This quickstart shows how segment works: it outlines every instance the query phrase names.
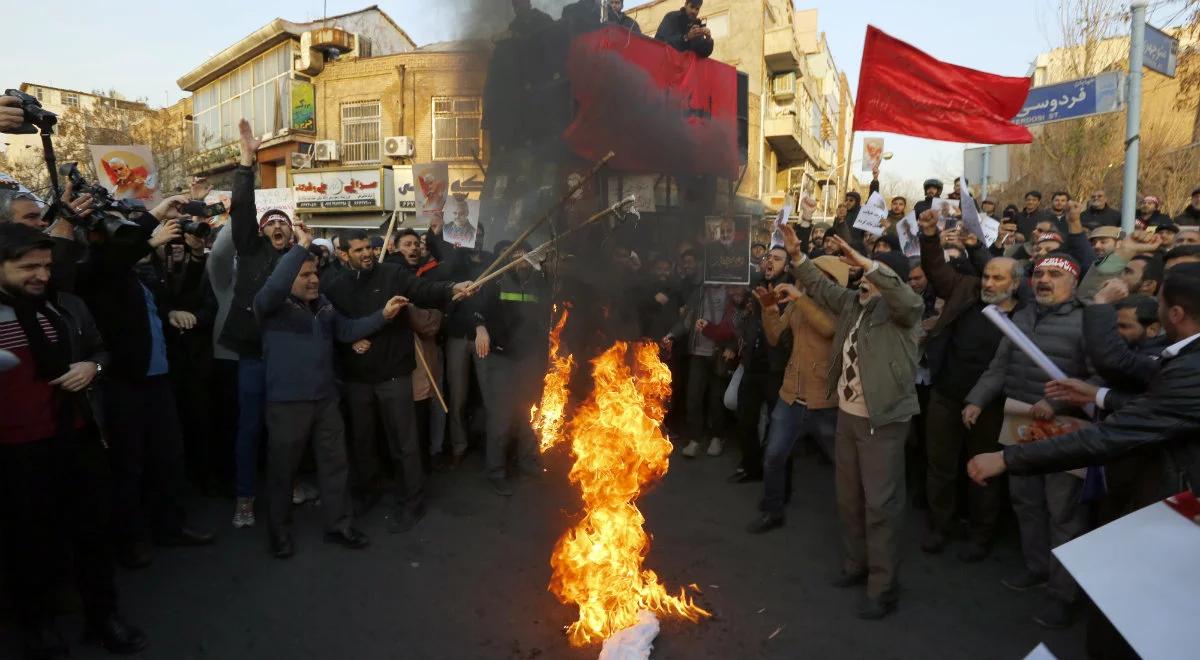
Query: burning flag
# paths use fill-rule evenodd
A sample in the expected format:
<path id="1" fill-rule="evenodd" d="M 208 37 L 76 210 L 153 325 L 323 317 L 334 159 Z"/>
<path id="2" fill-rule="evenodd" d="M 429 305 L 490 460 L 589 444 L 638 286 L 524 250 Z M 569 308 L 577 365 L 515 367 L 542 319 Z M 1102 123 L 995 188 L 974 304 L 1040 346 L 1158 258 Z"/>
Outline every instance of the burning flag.
<path id="1" fill-rule="evenodd" d="M 568 480 L 579 487 L 584 505 L 584 518 L 559 539 L 551 557 L 552 575 L 550 590 L 564 603 L 575 603 L 579 609 L 579 619 L 568 628 L 569 641 L 576 646 L 597 642 L 639 622 L 639 611 L 679 616 L 695 622 L 708 614 L 681 591 L 671 596 L 654 572 L 641 568 L 649 545 L 642 515 L 634 503 L 644 487 L 666 474 L 672 446 L 661 430 L 671 386 L 670 370 L 659 358 L 656 344 L 618 342 L 592 362 L 594 386 L 591 394 L 566 425 L 575 459 Z M 561 438 L 572 358 L 560 356 L 559 336 L 566 322 L 566 313 L 551 334 L 550 364 L 540 407 L 534 409 L 534 425 L 540 437 L 543 453 Z"/>

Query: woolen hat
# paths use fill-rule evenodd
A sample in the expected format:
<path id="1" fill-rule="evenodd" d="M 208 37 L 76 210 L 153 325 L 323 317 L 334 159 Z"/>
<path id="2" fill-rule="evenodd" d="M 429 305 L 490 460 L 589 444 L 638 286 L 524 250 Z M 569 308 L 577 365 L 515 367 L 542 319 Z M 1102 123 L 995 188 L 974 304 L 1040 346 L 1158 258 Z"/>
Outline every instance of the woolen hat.
<path id="1" fill-rule="evenodd" d="M 873 259 L 885 265 L 898 275 L 901 279 L 907 281 L 910 270 L 908 257 L 897 251 L 876 254 Z"/>

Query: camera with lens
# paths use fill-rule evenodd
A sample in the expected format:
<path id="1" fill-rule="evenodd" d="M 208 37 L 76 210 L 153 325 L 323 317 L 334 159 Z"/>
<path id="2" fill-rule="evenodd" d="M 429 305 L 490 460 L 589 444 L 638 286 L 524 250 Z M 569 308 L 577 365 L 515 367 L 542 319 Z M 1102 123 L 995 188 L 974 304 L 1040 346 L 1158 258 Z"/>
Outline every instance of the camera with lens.
<path id="1" fill-rule="evenodd" d="M 92 195 L 93 207 L 91 214 L 84 218 L 66 215 L 67 219 L 73 224 L 90 231 L 103 233 L 116 240 L 136 240 L 143 237 L 144 231 L 141 226 L 130 220 L 148 212 L 140 202 L 115 199 L 108 190 L 99 184 L 90 184 L 84 179 L 75 162 L 63 164 L 59 169 L 59 174 L 68 180 L 74 193 L 78 195 L 87 194 Z"/>
<path id="2" fill-rule="evenodd" d="M 34 134 L 40 131 L 48 133 L 57 123 L 58 119 L 57 115 L 44 109 L 38 99 L 30 95 L 15 89 L 6 89 L 3 95 L 17 98 L 20 102 L 20 106 L 24 114 L 24 124 L 12 133 L 16 134 Z"/>

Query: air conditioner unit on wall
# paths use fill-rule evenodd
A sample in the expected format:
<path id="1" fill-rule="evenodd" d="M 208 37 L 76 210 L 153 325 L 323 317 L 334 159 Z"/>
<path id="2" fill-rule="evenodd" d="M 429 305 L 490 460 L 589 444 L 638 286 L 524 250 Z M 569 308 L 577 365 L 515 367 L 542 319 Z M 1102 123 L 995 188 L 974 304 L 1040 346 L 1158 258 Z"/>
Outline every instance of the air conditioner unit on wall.
<path id="1" fill-rule="evenodd" d="M 320 162 L 336 161 L 339 159 L 338 154 L 338 145 L 336 141 L 330 140 L 321 140 L 315 142 L 314 155 L 314 160 Z"/>
<path id="2" fill-rule="evenodd" d="M 393 157 L 412 157 L 414 153 L 414 146 L 412 138 L 408 136 L 391 136 L 384 139 L 384 151 L 386 156 Z"/>

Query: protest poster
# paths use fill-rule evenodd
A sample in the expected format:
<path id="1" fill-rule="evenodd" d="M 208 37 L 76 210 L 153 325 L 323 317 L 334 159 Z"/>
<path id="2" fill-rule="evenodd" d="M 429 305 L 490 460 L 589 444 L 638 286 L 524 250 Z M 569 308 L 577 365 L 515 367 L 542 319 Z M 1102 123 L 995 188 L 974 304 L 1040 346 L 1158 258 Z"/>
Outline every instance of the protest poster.
<path id="1" fill-rule="evenodd" d="M 470 249 L 475 247 L 477 235 L 479 212 L 479 201 L 467 199 L 465 195 L 455 195 L 448 200 L 445 209 L 445 220 L 443 232 L 443 237 L 445 241 L 456 247 Z"/>
<path id="2" fill-rule="evenodd" d="M 784 239 L 781 231 L 782 227 L 788 223 L 793 205 L 793 197 L 787 196 L 772 225 L 773 228 L 769 247 L 771 248 L 784 246 Z"/>
<path id="3" fill-rule="evenodd" d="M 255 189 L 256 219 L 260 222 L 265 214 L 270 211 L 283 211 L 293 223 L 296 219 L 296 200 L 294 190 L 290 188 Z"/>
<path id="4" fill-rule="evenodd" d="M 880 237 L 884 232 L 883 222 L 887 217 L 888 213 L 884 203 L 882 195 L 878 192 L 874 192 L 860 209 L 853 227 Z"/>
<path id="5" fill-rule="evenodd" d="M 862 172 L 872 172 L 881 165 L 884 148 L 884 138 L 864 138 L 862 162 Z"/>
<path id="6" fill-rule="evenodd" d="M 919 238 L 920 234 L 920 229 L 916 219 L 915 210 L 909 210 L 907 214 L 898 222 L 896 228 L 898 237 L 902 251 L 906 257 L 918 257 L 921 255 Z"/>
<path id="7" fill-rule="evenodd" d="M 446 163 L 428 163 L 413 165 L 412 172 L 415 185 L 417 215 L 422 217 L 442 212 L 447 204 L 447 198 L 449 191 L 449 170 Z"/>
<path id="8" fill-rule="evenodd" d="M 210 190 L 204 198 L 205 205 L 211 205 L 221 203 L 227 211 L 223 214 L 218 215 L 209 219 L 209 224 L 214 227 L 220 227 L 228 223 L 230 218 L 229 211 L 232 206 L 232 195 L 231 191 L 226 191 Z"/>
<path id="9" fill-rule="evenodd" d="M 149 207 L 160 201 L 158 174 L 153 155 L 149 147 L 145 145 L 89 145 L 98 181 L 115 199 L 138 201 Z"/>
<path id="10" fill-rule="evenodd" d="M 938 224 L 939 232 L 956 227 L 961 217 L 961 212 L 959 208 L 959 201 L 945 198 L 934 198 L 931 203 L 931 208 L 938 217 Z"/>
<path id="11" fill-rule="evenodd" d="M 751 237 L 749 216 L 709 216 L 705 218 L 704 271 L 704 280 L 706 284 L 723 284 L 746 285 L 750 284 L 751 266 Z"/>

